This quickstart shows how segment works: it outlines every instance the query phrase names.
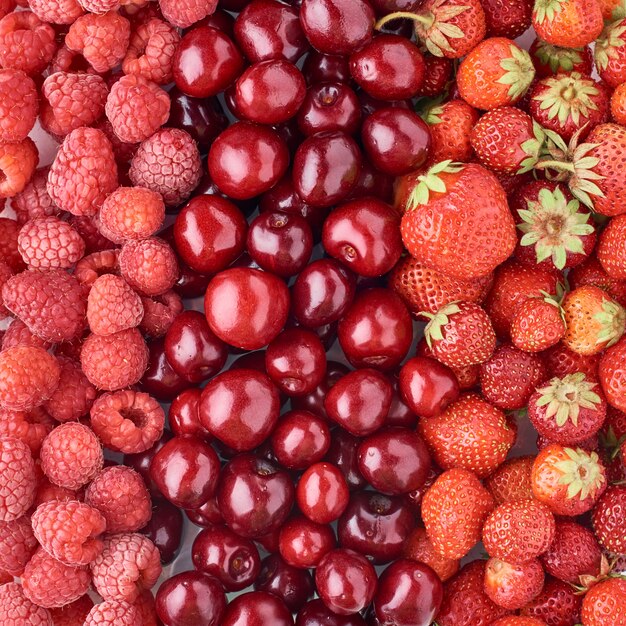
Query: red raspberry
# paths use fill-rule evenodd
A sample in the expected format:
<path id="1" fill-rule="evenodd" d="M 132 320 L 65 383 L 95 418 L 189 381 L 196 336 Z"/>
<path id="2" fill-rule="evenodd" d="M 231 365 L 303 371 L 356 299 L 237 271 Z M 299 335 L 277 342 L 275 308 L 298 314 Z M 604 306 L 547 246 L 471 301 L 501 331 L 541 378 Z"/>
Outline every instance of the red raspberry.
<path id="1" fill-rule="evenodd" d="M 81 362 L 82 368 L 89 381 L 98 388 L 109 391 L 115 391 L 138 383 L 147 368 L 148 362 L 148 349 L 142 336 L 137 329 L 128 329 L 110 336 L 102 336 L 91 334 L 84 343 L 81 350 Z"/>
<path id="2" fill-rule="evenodd" d="M 55 24 L 71 24 L 84 13 L 77 0 L 28 0 L 29 5 L 42 21 Z"/>
<path id="3" fill-rule="evenodd" d="M 42 125 L 49 132 L 55 135 L 63 136 L 82 126 L 89 126 L 98 120 L 103 114 L 108 91 L 106 83 L 100 76 L 92 74 L 76 74 L 64 72 L 58 72 L 51 75 L 43 82 L 42 95 L 45 99 L 42 105 Z"/>
<path id="4" fill-rule="evenodd" d="M 127 602 L 121 602 L 113 600 L 107 600 L 93 607 L 84 622 L 84 626 L 137 626 L 139 623 L 139 615 L 136 608 Z"/>
<path id="5" fill-rule="evenodd" d="M 0 586 L 0 623 L 4 626 L 53 626 L 53 622 L 49 611 L 42 607 L 36 605 L 25 597 L 22 586 L 14 582 L 10 582 Z"/>
<path id="6" fill-rule="evenodd" d="M 106 447 L 128 454 L 144 452 L 160 439 L 164 428 L 165 418 L 163 410 L 158 402 L 148 394 L 129 390 L 125 390 L 114 393 L 106 393 L 99 397 L 94 403 L 91 410 L 91 421 L 92 427 Z"/>
<path id="7" fill-rule="evenodd" d="M 76 215 L 95 215 L 107 195 L 117 187 L 117 167 L 110 142 L 102 131 L 91 128 L 80 128 L 71 132 L 64 140 L 50 169 L 48 180 L 48 191 L 53 201 L 60 208 Z"/>
<path id="8" fill-rule="evenodd" d="M 35 498 L 34 507 L 35 508 L 46 502 L 55 501 L 60 501 L 65 502 L 78 500 L 78 501 L 82 500 L 82 492 L 70 490 L 51 483 L 45 476 L 40 479 Z"/>
<path id="9" fill-rule="evenodd" d="M 170 245 L 160 238 L 153 237 L 145 240 L 127 242 L 123 247 L 119 256 L 120 270 L 122 275 L 132 287 L 143 295 L 153 296 L 162 294 L 172 288 L 178 278 L 178 265 L 176 257 Z"/>
<path id="10" fill-rule="evenodd" d="M 141 592 L 151 589 L 157 581 L 162 571 L 159 551 L 153 543 L 145 536 L 135 533 L 109 535 L 104 542 L 104 549 L 91 565 L 94 586 L 97 592 L 106 600 L 114 600 L 132 602 L 136 600 Z"/>
<path id="11" fill-rule="evenodd" d="M 138 611 L 140 618 L 140 624 L 143 626 L 157 626 L 162 622 L 158 621 L 156 610 L 154 597 L 151 591 L 145 590 L 138 598 L 133 605 Z"/>
<path id="12" fill-rule="evenodd" d="M 32 178 L 38 163 L 39 157 L 37 147 L 30 137 L 28 137 L 22 141 L 14 143 L 0 144 L 0 197 L 12 197 L 23 191 Z"/>
<path id="13" fill-rule="evenodd" d="M 55 216 L 59 214 L 60 210 L 54 203 L 50 197 L 47 190 L 47 184 L 49 167 L 43 167 L 36 170 L 31 180 L 26 186 L 23 191 L 13 197 L 12 202 L 12 207 L 15 212 L 18 224 L 22 225 L 30 220 L 50 216 Z"/>
<path id="14" fill-rule="evenodd" d="M 184 309 L 182 301 L 176 292 L 170 290 L 161 295 L 150 298 L 146 297 L 142 297 L 142 301 L 144 309 L 144 316 L 140 325 L 141 330 L 147 335 L 151 337 L 156 338 L 164 336 L 175 319 Z"/>
<path id="15" fill-rule="evenodd" d="M 140 145 L 131 162 L 129 176 L 134 185 L 148 188 L 161 194 L 166 206 L 176 206 L 187 200 L 198 184 L 202 175 L 202 165 L 197 145 L 188 133 L 179 129 L 165 128 L 158 131 Z"/>
<path id="16" fill-rule="evenodd" d="M 80 53 L 70 50 L 63 44 L 58 49 L 48 68 L 48 73 L 52 74 L 60 71 L 65 72 L 96 74 L 94 70 Z"/>
<path id="17" fill-rule="evenodd" d="M 0 437 L 14 437 L 24 442 L 29 447 L 33 457 L 37 457 L 44 439 L 54 427 L 54 422 L 48 413 L 39 406 L 27 412 L 25 411 L 12 411 L 0 410 Z"/>
<path id="18" fill-rule="evenodd" d="M 21 320 L 15 318 L 9 326 L 2 340 L 2 350 L 18 346 L 31 346 L 40 347 L 47 351 L 52 346 L 52 342 L 47 342 L 33 334 Z"/>
<path id="19" fill-rule="evenodd" d="M 17 4 L 16 0 L 0 0 L 0 19 L 14 10 Z"/>
<path id="20" fill-rule="evenodd" d="M 19 11 L 7 15 L 0 20 L 0 66 L 13 69 L 20 69 L 30 75 L 37 75 L 46 68 L 52 59 L 56 50 L 55 31 L 49 24 L 42 22 L 32 11 Z"/>
<path id="21" fill-rule="evenodd" d="M 158 84 L 165 84 L 172 81 L 172 69 L 174 52 L 180 40 L 180 36 L 174 27 L 159 19 L 153 19 L 145 23 L 139 25 L 131 37 L 129 47 L 123 61 L 122 68 L 125 74 L 132 74 L 141 75 L 146 79 Z"/>
<path id="22" fill-rule="evenodd" d="M 85 58 L 97 73 L 103 73 L 109 71 L 121 62 L 128 47 L 130 35 L 130 23 L 127 19 L 115 12 L 111 12 L 103 15 L 88 14 L 78 18 L 72 25 L 65 38 L 65 45 L 71 50 L 82 53 Z"/>
<path id="23" fill-rule="evenodd" d="M 1 437 L 0 442 L 0 521 L 9 522 L 18 519 L 27 512 L 34 500 L 37 483 L 34 462 L 29 449 L 25 443 L 13 437 Z"/>
<path id="24" fill-rule="evenodd" d="M 90 573 L 88 567 L 74 567 L 66 565 L 55 559 L 42 548 L 39 548 L 26 566 L 22 578 L 22 583 L 25 596 L 36 604 L 48 608 L 58 608 L 74 602 L 88 591 L 91 583 Z"/>
<path id="25" fill-rule="evenodd" d="M 93 431 L 88 427 L 76 422 L 71 422 L 61 425 L 54 429 L 43 442 L 40 455 L 41 459 L 41 468 L 50 481 L 67 489 L 76 490 L 91 481 L 103 467 L 103 454 L 101 445 Z"/>
<path id="26" fill-rule="evenodd" d="M 105 251 L 95 252 L 82 258 L 76 266 L 74 275 L 83 287 L 91 287 L 100 276 L 111 274 L 119 274 L 118 250 L 103 250 Z"/>
<path id="27" fill-rule="evenodd" d="M 73 339 L 82 333 L 86 325 L 86 303 L 82 288 L 73 276 L 60 269 L 52 269 L 44 271 L 36 270 L 26 271 L 14 276 L 6 282 L 2 290 L 4 306 L 25 323 L 32 332 L 47 341 L 56 342 Z"/>
<path id="28" fill-rule="evenodd" d="M 0 258 L 10 267 L 13 272 L 19 272 L 23 270 L 25 266 L 18 249 L 18 238 L 20 229 L 20 225 L 14 220 L 6 218 L 0 217 Z"/>
<path id="29" fill-rule="evenodd" d="M 100 512 L 106 520 L 106 526 L 107 532 L 113 533 L 138 531 L 146 525 L 152 516 L 152 504 L 151 499 L 142 477 L 131 468 L 123 466 L 107 467 L 92 481 L 85 493 L 85 502 Z"/>
<path id="30" fill-rule="evenodd" d="M 120 6 L 120 0 L 78 0 L 81 6 L 88 12 L 98 14 L 103 14 L 109 11 L 117 10 Z"/>
<path id="31" fill-rule="evenodd" d="M 139 296 L 126 282 L 123 278 L 112 274 L 106 274 L 95 281 L 89 292 L 87 310 L 87 318 L 91 331 L 98 335 L 111 335 L 121 331 L 138 326 L 143 316 L 143 306 Z"/>
<path id="32" fill-rule="evenodd" d="M 217 7 L 218 0 L 159 0 L 159 4 L 162 12 L 167 21 L 181 28 L 187 28 L 205 17 L 214 13 Z"/>
<path id="33" fill-rule="evenodd" d="M 0 70 L 0 141 L 7 142 L 21 141 L 26 138 L 36 122 L 38 111 L 38 99 L 37 90 L 34 82 L 23 70 L 11 69 Z"/>
<path id="34" fill-rule="evenodd" d="M 4 306 L 1 291 L 3 286 L 12 275 L 13 277 L 13 272 L 9 265 L 0 259 L 0 318 L 5 317 L 8 313 Z"/>
<path id="35" fill-rule="evenodd" d="M 139 143 L 127 143 L 122 141 L 115 133 L 111 124 L 106 117 L 100 120 L 95 126 L 104 132 L 111 143 L 117 162 L 123 164 L 127 164 L 134 156 L 139 146 Z"/>
<path id="36" fill-rule="evenodd" d="M 55 626 L 83 626 L 86 618 L 94 604 L 92 599 L 87 594 L 72 603 L 60 608 L 51 609 L 50 612 Z"/>
<path id="37" fill-rule="evenodd" d="M 28 516 L 23 516 L 16 520 L 8 522 L 0 522 L 0 568 L 14 576 L 20 576 L 29 560 L 30 560 L 38 545 L 37 540 L 33 532 Z"/>
<path id="38" fill-rule="evenodd" d="M 71 216 L 68 221 L 80 234 L 85 243 L 87 254 L 108 250 L 118 247 L 116 245 L 101 234 L 93 218 L 85 216 Z"/>
<path id="39" fill-rule="evenodd" d="M 85 248 L 84 242 L 78 233 L 71 225 L 55 216 L 50 216 L 29 221 L 22 227 L 18 239 L 18 248 L 23 259 L 31 268 L 39 269 L 58 268 L 70 268 L 83 256 Z"/>
<path id="40" fill-rule="evenodd" d="M 50 397 L 59 383 L 60 367 L 56 359 L 42 348 L 31 346 L 16 346 L 0 352 L 0 408 L 17 411 L 29 410 L 39 405 Z"/>
<path id="41" fill-rule="evenodd" d="M 51 397 L 44 405 L 47 412 L 56 420 L 60 422 L 75 421 L 88 414 L 97 394 L 95 387 L 90 383 L 82 371 L 79 363 L 70 358 L 62 356 L 56 356 L 61 369 L 59 385 Z"/>
<path id="42" fill-rule="evenodd" d="M 76 501 L 63 502 L 51 501 L 38 506 L 32 517 L 32 526 L 35 536 L 43 548 L 53 557 L 65 564 L 73 566 L 89 565 L 101 552 L 103 547 L 103 541 L 99 538 L 106 528 L 106 520 L 98 510 L 84 503 Z"/>

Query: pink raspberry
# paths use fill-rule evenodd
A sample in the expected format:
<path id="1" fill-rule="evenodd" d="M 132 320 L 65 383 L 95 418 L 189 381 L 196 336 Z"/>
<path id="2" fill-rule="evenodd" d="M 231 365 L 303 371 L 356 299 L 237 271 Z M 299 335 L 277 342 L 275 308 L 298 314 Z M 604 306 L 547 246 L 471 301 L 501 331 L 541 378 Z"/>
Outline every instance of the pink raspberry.
<path id="1" fill-rule="evenodd" d="M 46 502 L 55 501 L 59 501 L 66 502 L 75 500 L 82 501 L 82 492 L 70 490 L 51 483 L 45 475 L 39 481 L 39 482 L 35 497 L 34 508 Z"/>
<path id="2" fill-rule="evenodd" d="M 197 186 L 202 176 L 202 166 L 199 151 L 196 143 L 188 133 L 179 129 L 165 128 L 158 131 L 141 144 L 131 162 L 129 176 L 134 185 L 145 187 L 161 194 L 166 206 L 177 206 L 189 198 L 192 192 Z"/>
<path id="3" fill-rule="evenodd" d="M 106 520 L 98 510 L 84 503 L 76 501 L 62 502 L 52 501 L 39 505 L 32 517 L 32 527 L 35 536 L 43 548 L 52 556 L 66 565 L 76 566 L 87 565 L 93 561 L 102 551 L 103 543 L 100 537 L 106 528 Z"/>
<path id="4" fill-rule="evenodd" d="M 44 439 L 54 427 L 54 422 L 48 413 L 42 407 L 37 407 L 27 411 L 14 411 L 0 410 L 0 437 L 14 437 L 26 443 L 30 449 L 32 455 L 36 458 L 39 454 L 40 449 Z"/>
<path id="5" fill-rule="evenodd" d="M 17 5 L 16 0 L 0 0 L 0 18 L 1 18 L 13 11 Z"/>
<path id="6" fill-rule="evenodd" d="M 44 441 L 40 453 L 42 470 L 51 482 L 68 489 L 76 490 L 91 481 L 103 467 L 103 454 L 101 445 L 93 431 L 88 427 L 76 422 L 69 422 L 59 426 L 52 431 Z"/>
<path id="7" fill-rule="evenodd" d="M 124 165 L 130 162 L 139 147 L 139 143 L 128 143 L 123 141 L 116 135 L 110 122 L 105 116 L 95 126 L 105 133 L 111 143 L 117 162 Z M 125 170 L 126 168 L 121 168 Z"/>
<path id="8" fill-rule="evenodd" d="M 0 521 L 9 522 L 19 519 L 27 512 L 34 500 L 37 483 L 34 462 L 29 449 L 25 443 L 13 437 L 1 437 L 0 442 Z"/>
<path id="9" fill-rule="evenodd" d="M 115 12 L 111 12 L 103 15 L 88 14 L 78 18 L 72 25 L 65 39 L 65 45 L 71 50 L 82 53 L 85 58 L 98 73 L 103 73 L 109 71 L 121 62 L 128 47 L 130 35 L 130 23 L 127 19 Z"/>
<path id="10" fill-rule="evenodd" d="M 187 28 L 205 17 L 214 13 L 217 7 L 218 0 L 159 0 L 160 7 L 165 18 L 172 24 L 181 28 Z"/>
<path id="11" fill-rule="evenodd" d="M 28 516 L 23 516 L 18 519 L 8 522 L 0 522 L 0 568 L 14 576 L 19 576 L 23 573 L 24 568 L 34 553 L 38 545 L 37 540 L 33 532 Z"/>
<path id="12" fill-rule="evenodd" d="M 22 225 L 30 220 L 45 217 L 58 215 L 60 211 L 49 196 L 47 189 L 47 184 L 49 169 L 47 166 L 36 170 L 31 180 L 22 191 L 12 198 L 12 207 L 15 212 L 18 224 Z"/>
<path id="13" fill-rule="evenodd" d="M 118 250 L 103 250 L 105 251 L 95 252 L 82 258 L 76 266 L 74 275 L 83 287 L 91 287 L 100 276 L 111 274 L 119 274 Z"/>
<path id="14" fill-rule="evenodd" d="M 25 596 L 36 604 L 46 608 L 58 608 L 74 602 L 88 591 L 91 583 L 90 573 L 88 567 L 73 567 L 62 563 L 47 553 L 43 548 L 39 548 L 26 566 L 22 578 L 22 583 Z"/>
<path id="15" fill-rule="evenodd" d="M 0 217 L 0 258 L 8 265 L 14 273 L 22 271 L 25 266 L 18 249 L 18 238 L 20 229 L 20 225 L 14 220 L 7 218 Z"/>
<path id="16" fill-rule="evenodd" d="M 85 493 L 85 502 L 100 512 L 106 520 L 106 526 L 107 532 L 113 533 L 138 531 L 146 525 L 152 516 L 152 503 L 149 493 L 141 476 L 131 468 L 123 466 L 107 467 L 91 482 Z"/>
<path id="17" fill-rule="evenodd" d="M 97 394 L 95 387 L 90 383 L 82 371 L 79 363 L 70 358 L 62 356 L 56 356 L 61 368 L 60 381 L 58 387 L 48 401 L 43 405 L 52 417 L 59 422 L 75 421 L 88 414 Z"/>
<path id="18" fill-rule="evenodd" d="M 84 343 L 81 350 L 81 362 L 82 368 L 89 381 L 98 388 L 109 391 L 115 391 L 138 383 L 147 368 L 148 362 L 148 349 L 139 331 L 133 328 L 108 336 L 102 336 L 91 334 Z"/>
<path id="19" fill-rule="evenodd" d="M 30 137 L 28 137 L 20 142 L 12 143 L 0 144 L 0 197 L 6 198 L 14 196 L 23 191 L 32 178 L 38 163 L 39 157 L 37 147 Z"/>
<path id="20" fill-rule="evenodd" d="M 0 73 L 0 141 L 5 142 L 23 141 L 32 129 L 36 121 L 38 113 L 38 99 L 37 90 L 34 82 L 23 70 L 13 69 L 2 69 Z"/>
<path id="21" fill-rule="evenodd" d="M 55 24 L 71 24 L 84 13 L 77 0 L 28 0 L 29 5 L 42 21 Z"/>
<path id="22" fill-rule="evenodd" d="M 178 278 L 179 271 L 176 257 L 170 245 L 160 238 L 153 237 L 144 240 L 127 242 L 122 248 L 119 258 L 121 274 L 134 289 L 144 295 L 153 296 L 162 294 L 172 288 Z"/>
<path id="23" fill-rule="evenodd" d="M 122 68 L 125 74 L 138 74 L 148 80 L 158 84 L 165 84 L 172 81 L 172 73 L 173 57 L 180 38 L 176 29 L 162 20 L 153 19 L 146 23 L 140 24 L 131 36 L 129 47 L 123 61 Z"/>
<path id="24" fill-rule="evenodd" d="M 84 622 L 84 626 L 137 626 L 139 623 L 139 615 L 136 608 L 127 602 L 122 602 L 114 600 L 107 600 L 93 607 Z"/>
<path id="25" fill-rule="evenodd" d="M 33 334 L 25 324 L 20 320 L 15 317 L 7 329 L 2 341 L 2 350 L 18 346 L 31 346 L 40 347 L 45 350 L 49 350 L 53 343 L 47 342 Z"/>
<path id="26" fill-rule="evenodd" d="M 121 243 L 127 240 L 135 240 L 144 239 L 154 234 L 162 225 L 165 214 L 165 207 L 160 194 L 142 187 L 120 187 L 104 200 L 99 216 L 101 225 L 105 227 L 108 235 L 112 240 Z"/>
<path id="27" fill-rule="evenodd" d="M 10 582 L 0 586 L 0 623 L 4 626 L 54 626 L 51 615 L 48 610 L 35 604 L 26 598 L 22 586 L 14 582 Z"/>
<path id="28" fill-rule="evenodd" d="M 105 393 L 96 400 L 91 410 L 91 421 L 92 427 L 106 447 L 128 454 L 139 453 L 149 449 L 162 436 L 165 420 L 165 415 L 159 403 L 148 394 L 129 390 L 124 390 L 113 393 Z"/>
<path id="29" fill-rule="evenodd" d="M 74 215 L 69 218 L 68 222 L 78 231 L 85 243 L 86 249 L 86 253 L 90 254 L 101 251 L 114 249 L 118 246 L 109 240 L 101 234 L 93 218 L 86 216 L 76 216 Z"/>
<path id="30" fill-rule="evenodd" d="M 0 318 L 5 317 L 8 313 L 4 306 L 1 292 L 3 286 L 12 275 L 13 277 L 13 272 L 9 265 L 0 259 Z"/>
<path id="31" fill-rule="evenodd" d="M 18 239 L 18 248 L 23 259 L 30 268 L 38 269 L 59 268 L 70 268 L 83 256 L 85 248 L 84 242 L 78 233 L 71 225 L 55 216 L 50 216 L 29 221 L 22 227 Z"/>
<path id="32" fill-rule="evenodd" d="M 51 74 L 58 72 L 69 72 L 80 73 L 97 74 L 91 66 L 80 53 L 70 50 L 63 43 L 58 49 L 48 68 L 48 72 Z"/>
<path id="33" fill-rule="evenodd" d="M 136 600 L 141 592 L 151 589 L 157 581 L 162 571 L 159 551 L 153 543 L 145 536 L 135 533 L 109 535 L 104 541 L 104 549 L 91 565 L 94 586 L 97 592 L 106 600 L 126 601 L 131 603 Z"/>
<path id="34" fill-rule="evenodd" d="M 139 296 L 126 282 L 123 278 L 110 274 L 105 274 L 97 279 L 93 284 L 88 296 L 87 317 L 91 331 L 98 335 L 111 335 L 121 331 L 138 326 L 143 316 L 143 306 Z"/>
<path id="35" fill-rule="evenodd" d="M 88 614 L 94 605 L 93 601 L 88 595 L 84 595 L 72 603 L 60 608 L 51 609 L 50 612 L 55 626 L 83 626 Z"/>
<path id="36" fill-rule="evenodd" d="M 0 67 L 22 70 L 30 75 L 36 75 L 43 71 L 53 58 L 56 49 L 55 30 L 48 24 L 42 22 L 32 11 L 21 11 L 8 14 L 0 20 Z"/>
<path id="37" fill-rule="evenodd" d="M 17 411 L 25 411 L 38 406 L 50 397 L 59 383 L 60 367 L 55 358 L 47 352 L 41 348 L 32 346 L 16 346 L 0 352 L 0 408 Z"/>
<path id="38" fill-rule="evenodd" d="M 142 297 L 142 301 L 144 309 L 144 316 L 140 325 L 141 330 L 147 335 L 153 338 L 161 337 L 165 335 L 175 319 L 184 309 L 182 301 L 176 292 L 170 290 L 159 296 L 151 297 Z"/>
<path id="39" fill-rule="evenodd" d="M 117 10 L 120 6 L 120 0 L 78 0 L 81 6 L 88 12 L 98 14 L 103 14 L 109 11 Z"/>
<path id="40" fill-rule="evenodd" d="M 46 271 L 34 270 L 23 272 L 10 278 L 5 284 L 2 290 L 4 306 L 25 323 L 32 332 L 43 339 L 52 342 L 70 340 L 82 333 L 86 325 L 86 301 L 81 286 L 73 276 L 60 269 L 51 269 Z"/>
<path id="41" fill-rule="evenodd" d="M 157 626 L 162 622 L 158 621 L 156 610 L 154 597 L 151 591 L 145 590 L 138 598 L 133 605 L 139 613 L 140 619 L 139 623 L 143 626 Z"/>
<path id="42" fill-rule="evenodd" d="M 42 94 L 45 99 L 42 110 L 42 124 L 44 128 L 53 134 L 63 136 L 82 126 L 89 126 L 98 120 L 104 113 L 104 108 L 109 89 L 102 77 L 92 74 L 76 74 L 64 72 L 56 72 L 47 77 L 42 88 Z"/>

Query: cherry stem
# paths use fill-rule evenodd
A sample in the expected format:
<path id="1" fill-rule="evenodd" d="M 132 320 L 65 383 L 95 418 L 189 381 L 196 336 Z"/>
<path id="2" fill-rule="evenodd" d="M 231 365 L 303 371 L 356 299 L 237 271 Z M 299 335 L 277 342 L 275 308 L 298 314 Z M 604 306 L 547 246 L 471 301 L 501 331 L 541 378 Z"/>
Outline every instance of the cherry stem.
<path id="1" fill-rule="evenodd" d="M 547 160 L 545 161 L 541 161 L 534 166 L 538 169 L 545 169 L 549 168 L 554 169 L 561 171 L 567 171 L 575 174 L 575 168 L 573 163 L 564 162 L 553 160 Z"/>
<path id="2" fill-rule="evenodd" d="M 375 25 L 375 30 L 380 30 L 389 22 L 398 19 L 408 19 L 419 22 L 429 27 L 433 21 L 426 17 L 425 16 L 414 13 L 402 11 L 398 11 L 387 15 L 381 18 Z"/>

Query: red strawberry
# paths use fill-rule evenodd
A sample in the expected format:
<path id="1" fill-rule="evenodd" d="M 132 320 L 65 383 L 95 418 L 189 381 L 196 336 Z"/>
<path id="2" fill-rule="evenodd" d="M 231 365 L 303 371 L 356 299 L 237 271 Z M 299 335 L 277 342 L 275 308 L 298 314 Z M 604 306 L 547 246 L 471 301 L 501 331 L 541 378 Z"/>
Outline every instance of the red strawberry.
<path id="1" fill-rule="evenodd" d="M 459 384 L 460 390 L 469 390 L 473 389 L 478 385 L 480 366 L 478 365 L 455 367 L 451 368 L 455 375 Z M 421 338 L 417 345 L 416 352 L 416 356 L 424 356 L 432 358 L 435 358 L 433 352 L 426 342 L 425 338 Z"/>
<path id="2" fill-rule="evenodd" d="M 598 372 L 600 382 L 608 402 L 614 407 L 622 411 L 626 411 L 626 337 L 605 352 L 600 361 Z"/>
<path id="3" fill-rule="evenodd" d="M 604 20 L 609 22 L 621 19 L 626 15 L 626 6 L 623 0 L 598 0 Z"/>
<path id="4" fill-rule="evenodd" d="M 626 554 L 626 525 L 624 521 L 626 517 L 626 485 L 615 485 L 609 487 L 597 502 L 592 515 L 592 523 L 594 532 L 601 546 L 607 550 L 619 554 Z"/>
<path id="5" fill-rule="evenodd" d="M 575 289 L 584 285 L 594 285 L 602 289 L 608 293 L 610 297 L 619 302 L 622 306 L 626 306 L 626 280 L 620 280 L 610 277 L 603 268 L 600 262 L 596 256 L 590 256 L 583 264 L 579 265 L 572 269 L 568 276 L 568 280 L 572 289 Z"/>
<path id="6" fill-rule="evenodd" d="M 592 74 L 593 62 L 591 49 L 588 45 L 580 48 L 564 48 L 552 45 L 537 38 L 533 42 L 529 51 L 534 63 L 536 70 L 536 74 L 539 79 L 554 76 L 560 73 L 578 72 L 584 75 L 588 75 Z"/>
<path id="7" fill-rule="evenodd" d="M 534 599 L 541 592 L 544 582 L 544 571 L 538 559 L 532 559 L 520 564 L 511 564 L 496 558 L 490 558 L 486 565 L 484 586 L 486 595 L 496 604 L 510 610 L 519 609 Z"/>
<path id="8" fill-rule="evenodd" d="M 460 561 L 456 559 L 448 559 L 439 555 L 435 550 L 424 528 L 418 527 L 412 531 L 403 544 L 402 555 L 406 558 L 429 565 L 436 573 L 443 583 L 449 579 L 459 571 L 460 565 Z"/>
<path id="9" fill-rule="evenodd" d="M 620 19 L 607 25 L 602 34 L 595 43 L 594 54 L 595 65 L 601 78 L 612 88 L 618 87 L 621 83 L 626 82 L 626 19 Z"/>
<path id="10" fill-rule="evenodd" d="M 511 341 L 517 348 L 529 352 L 541 352 L 558 343 L 563 337 L 566 331 L 565 318 L 563 311 L 559 303 L 547 294 L 544 298 L 530 298 L 519 306 L 513 318 L 510 329 Z"/>
<path id="11" fill-rule="evenodd" d="M 534 459 L 532 456 L 524 456 L 510 459 L 506 461 L 494 472 L 486 479 L 485 483 L 494 498 L 497 505 L 507 501 L 522 499 L 528 499 L 533 497 L 531 485 L 531 475 Z"/>
<path id="12" fill-rule="evenodd" d="M 600 359 L 600 355 L 581 355 L 572 351 L 561 342 L 541 354 L 547 370 L 557 377 L 562 378 L 567 375 L 582 372 L 591 380 L 598 378 L 598 366 Z"/>
<path id="13" fill-rule="evenodd" d="M 453 70 L 453 61 L 446 58 L 433 55 L 429 53 L 424 53 L 423 58 L 425 64 L 424 81 L 416 95 L 420 97 L 434 98 L 440 96 L 445 90 L 452 76 Z"/>
<path id="14" fill-rule="evenodd" d="M 600 237 L 597 249 L 597 257 L 602 267 L 608 276 L 616 280 L 622 281 L 626 280 L 626 214 L 622 214 L 612 218 L 602 233 Z"/>
<path id="15" fill-rule="evenodd" d="M 572 626 L 580 622 L 580 613 L 582 602 L 582 596 L 576 593 L 572 586 L 559 580 L 548 576 L 546 579 L 543 591 L 531 602 L 525 607 L 521 609 L 521 615 L 532 617 L 542 620 L 549 626 Z"/>
<path id="16" fill-rule="evenodd" d="M 482 0 L 482 4 L 485 14 L 487 30 L 487 37 L 494 37 L 501 36 L 514 39 L 520 36 L 530 27 L 533 1 L 529 0 Z"/>
<path id="17" fill-rule="evenodd" d="M 532 16 L 532 22 L 538 37 L 551 44 L 567 48 L 574 48 L 583 46 L 591 43 L 600 35 L 603 27 L 603 20 L 601 10 L 596 0 L 536 0 Z"/>
<path id="18" fill-rule="evenodd" d="M 619 578 L 610 578 L 594 586 L 585 596 L 583 600 L 581 615 L 584 626 L 626 626 L 626 580 Z"/>

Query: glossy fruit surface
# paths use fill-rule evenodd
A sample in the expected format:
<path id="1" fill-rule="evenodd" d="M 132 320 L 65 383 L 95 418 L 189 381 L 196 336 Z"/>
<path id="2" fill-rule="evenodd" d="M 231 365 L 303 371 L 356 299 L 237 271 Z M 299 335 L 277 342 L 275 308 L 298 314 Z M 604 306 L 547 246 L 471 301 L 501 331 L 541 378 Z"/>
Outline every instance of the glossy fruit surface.
<path id="1" fill-rule="evenodd" d="M 298 126 L 303 135 L 310 136 L 319 132 L 340 131 L 352 135 L 358 130 L 361 120 L 361 114 L 359 101 L 354 91 L 346 84 L 339 82 L 322 82 L 311 87 L 308 91 L 297 115 Z"/>
<path id="2" fill-rule="evenodd" d="M 281 555 L 286 562 L 296 567 L 303 568 L 316 567 L 324 556 L 336 546 L 336 540 L 332 527 L 326 524 L 319 524 L 303 516 L 296 516 L 287 520 L 280 531 L 279 540 L 279 550 Z"/>
<path id="3" fill-rule="evenodd" d="M 159 550 L 162 564 L 167 564 L 173 561 L 178 554 L 181 544 L 183 533 L 183 516 L 181 510 L 164 500 L 160 500 L 153 503 L 152 516 L 147 525 L 142 528 L 139 532 L 149 538 Z"/>
<path id="4" fill-rule="evenodd" d="M 253 591 L 236 597 L 227 607 L 221 626 L 261 626 L 267 624 L 271 624 L 275 626 L 290 626 L 294 623 L 290 613 L 284 602 L 276 595 L 263 591 Z"/>
<path id="5" fill-rule="evenodd" d="M 322 524 L 329 523 L 337 519 L 347 506 L 349 498 L 349 491 L 344 478 L 338 468 L 329 463 L 318 463 L 309 467 L 301 477 L 296 490 L 296 501 L 303 514 L 313 521 Z"/>
<path id="6" fill-rule="evenodd" d="M 313 579 L 307 570 L 297 568 L 287 563 L 277 554 L 272 554 L 263 560 L 260 572 L 255 584 L 255 589 L 272 593 L 283 600 L 291 612 L 296 612 L 313 596 L 314 590 Z"/>
<path id="7" fill-rule="evenodd" d="M 329 448 L 331 439 L 330 431 L 326 421 L 307 411 L 294 410 L 282 415 L 280 420 L 271 436 L 271 445 L 275 456 L 279 463 L 289 469 L 304 469 L 317 462 L 322 460 Z"/>

